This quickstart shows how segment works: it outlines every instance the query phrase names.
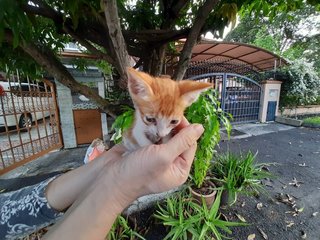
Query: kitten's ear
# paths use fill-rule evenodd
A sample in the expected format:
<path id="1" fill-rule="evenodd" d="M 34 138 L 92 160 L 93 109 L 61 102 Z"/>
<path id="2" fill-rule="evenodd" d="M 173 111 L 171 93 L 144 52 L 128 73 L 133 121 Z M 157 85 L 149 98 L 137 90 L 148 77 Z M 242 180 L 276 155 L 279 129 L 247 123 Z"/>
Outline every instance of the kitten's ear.
<path id="1" fill-rule="evenodd" d="M 199 95 L 203 92 L 212 87 L 212 83 L 197 82 L 189 80 L 183 80 L 179 82 L 180 95 L 187 105 L 188 106 L 189 106 L 198 99 Z"/>
<path id="2" fill-rule="evenodd" d="M 134 98 L 136 97 L 145 100 L 149 100 L 150 98 L 153 94 L 153 92 L 150 86 L 152 82 L 152 80 L 151 76 L 145 73 L 136 71 L 135 69 L 131 68 L 127 68 L 128 78 L 128 88 L 130 95 Z"/>

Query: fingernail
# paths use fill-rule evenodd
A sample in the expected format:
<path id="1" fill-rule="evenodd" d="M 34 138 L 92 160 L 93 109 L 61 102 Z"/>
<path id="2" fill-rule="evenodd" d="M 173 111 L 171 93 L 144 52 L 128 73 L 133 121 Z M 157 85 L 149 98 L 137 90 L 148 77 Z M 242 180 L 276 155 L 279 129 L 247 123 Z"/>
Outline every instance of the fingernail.
<path id="1" fill-rule="evenodd" d="M 193 124 L 195 125 L 194 128 L 197 132 L 200 136 L 204 131 L 204 129 L 202 125 L 200 124 Z"/>

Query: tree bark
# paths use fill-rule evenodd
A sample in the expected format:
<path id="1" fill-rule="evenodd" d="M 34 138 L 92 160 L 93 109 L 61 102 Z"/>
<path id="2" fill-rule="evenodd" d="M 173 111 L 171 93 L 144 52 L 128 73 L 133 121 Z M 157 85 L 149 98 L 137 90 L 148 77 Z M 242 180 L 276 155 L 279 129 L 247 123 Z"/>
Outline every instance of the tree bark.
<path id="1" fill-rule="evenodd" d="M 128 51 L 127 53 L 126 43 L 122 34 L 118 13 L 117 3 L 116 0 L 103 0 L 104 6 L 104 11 L 112 46 L 116 53 L 115 66 L 117 70 L 120 75 L 121 81 L 120 85 L 122 86 L 126 85 L 127 81 L 127 72 L 126 68 L 130 66 L 130 61 Z"/>
<path id="2" fill-rule="evenodd" d="M 191 57 L 192 51 L 193 46 L 195 45 L 199 36 L 201 32 L 201 30 L 204 25 L 205 21 L 212 10 L 220 1 L 221 0 L 206 0 L 206 1 L 199 9 L 194 23 L 188 35 L 187 39 L 181 52 L 179 60 L 178 65 L 174 74 L 173 78 L 177 80 L 181 80 L 183 77 L 185 73 Z"/>
<path id="3" fill-rule="evenodd" d="M 164 44 L 166 45 L 162 45 L 153 49 L 151 57 L 150 71 L 149 71 L 151 75 L 156 76 L 158 76 L 162 74 L 163 68 L 164 63 L 166 54 L 166 46 L 168 45 Z"/>

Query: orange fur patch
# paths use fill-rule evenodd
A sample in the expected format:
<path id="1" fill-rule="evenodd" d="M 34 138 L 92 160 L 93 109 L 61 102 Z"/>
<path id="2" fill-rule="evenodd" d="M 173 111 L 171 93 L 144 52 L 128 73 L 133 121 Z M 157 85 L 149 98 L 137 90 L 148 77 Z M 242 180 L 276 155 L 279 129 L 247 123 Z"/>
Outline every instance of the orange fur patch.
<path id="1" fill-rule="evenodd" d="M 210 83 L 198 82 L 187 80 L 182 81 L 178 82 L 166 77 L 153 77 L 145 73 L 129 69 L 129 71 L 146 84 L 148 88 L 150 87 L 152 93 L 150 95 L 148 100 L 141 99 L 137 93 L 133 91 L 132 97 L 142 116 L 149 115 L 156 117 L 160 116 L 165 117 L 182 117 L 185 109 L 187 107 L 185 102 L 181 98 L 182 95 L 188 92 L 200 90 L 206 88 L 213 86 Z M 149 125 L 149 123 L 145 123 Z"/>

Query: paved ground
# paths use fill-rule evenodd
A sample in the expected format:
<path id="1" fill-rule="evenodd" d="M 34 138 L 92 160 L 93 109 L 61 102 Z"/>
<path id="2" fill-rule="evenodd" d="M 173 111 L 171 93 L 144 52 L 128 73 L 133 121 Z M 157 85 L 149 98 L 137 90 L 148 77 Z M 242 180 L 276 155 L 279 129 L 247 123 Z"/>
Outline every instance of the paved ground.
<path id="1" fill-rule="evenodd" d="M 219 151 L 224 152 L 229 150 L 237 153 L 250 151 L 258 152 L 257 158 L 259 162 L 264 162 L 269 163 L 274 162 L 278 164 L 269 168 L 277 177 L 269 182 L 265 182 L 268 192 L 268 196 L 260 196 L 260 198 L 250 197 L 240 197 L 236 205 L 225 212 L 229 220 L 235 220 L 239 221 L 237 214 L 245 218 L 251 226 L 234 229 L 233 239 L 245 240 L 251 234 L 255 234 L 257 239 L 264 239 L 261 232 L 265 233 L 269 239 L 280 240 L 290 240 L 303 239 L 320 240 L 320 139 L 320 129 L 294 128 L 293 129 L 241 139 L 233 139 L 220 144 L 221 149 Z M 262 210 L 257 210 L 257 204 L 262 202 Z M 306 238 L 302 238 L 305 234 Z"/>
<path id="2" fill-rule="evenodd" d="M 85 156 L 86 148 L 74 148 L 76 149 L 71 149 L 52 152 L 47 154 L 42 157 L 28 163 L 7 173 L 0 176 L 0 190 L 5 188 L 5 191 L 9 191 L 17 189 L 26 186 L 34 184 L 42 180 L 54 175 L 65 171 L 82 165 L 84 156 Z"/>

